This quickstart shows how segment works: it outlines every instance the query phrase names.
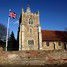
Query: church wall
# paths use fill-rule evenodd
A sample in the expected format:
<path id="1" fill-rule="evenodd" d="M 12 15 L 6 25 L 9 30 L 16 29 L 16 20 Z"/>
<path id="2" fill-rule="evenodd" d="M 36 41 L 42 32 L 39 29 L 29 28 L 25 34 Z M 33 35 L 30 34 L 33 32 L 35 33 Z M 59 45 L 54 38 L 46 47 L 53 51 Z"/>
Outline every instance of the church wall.
<path id="1" fill-rule="evenodd" d="M 61 41 L 59 46 L 59 42 L 53 42 L 56 44 L 55 47 L 56 51 L 57 50 L 65 48 L 63 47 L 64 43 L 62 42 Z"/>
<path id="2" fill-rule="evenodd" d="M 49 42 L 49 46 L 46 45 L 46 41 L 45 40 L 42 44 L 43 48 L 43 50 L 54 50 L 54 45 L 52 43 L 54 42 Z"/>
<path id="3" fill-rule="evenodd" d="M 43 50 L 57 50 L 64 49 L 64 43 L 62 42 L 60 42 L 61 43 L 60 47 L 58 43 L 60 43 L 58 42 L 57 41 L 55 42 L 50 42 L 49 40 L 49 45 L 48 47 L 45 40 L 43 43 L 42 41 L 42 46 Z"/>
<path id="4" fill-rule="evenodd" d="M 30 33 L 29 30 L 29 28 L 26 33 L 26 34 L 25 38 L 26 36 L 25 41 L 27 46 L 27 50 L 37 50 L 38 48 L 38 35 L 36 30 L 33 30 L 33 33 Z M 34 40 L 34 45 L 33 45 L 30 47 L 28 43 L 28 40 Z"/>
<path id="5" fill-rule="evenodd" d="M 22 50 L 30 50 L 28 49 L 27 40 L 28 40 L 27 31 L 26 27 L 25 26 L 24 35 L 22 38 L 24 37 L 24 48 L 22 43 Z"/>
<path id="6" fill-rule="evenodd" d="M 62 45 L 62 49 L 64 49 L 64 42 L 61 42 Z"/>

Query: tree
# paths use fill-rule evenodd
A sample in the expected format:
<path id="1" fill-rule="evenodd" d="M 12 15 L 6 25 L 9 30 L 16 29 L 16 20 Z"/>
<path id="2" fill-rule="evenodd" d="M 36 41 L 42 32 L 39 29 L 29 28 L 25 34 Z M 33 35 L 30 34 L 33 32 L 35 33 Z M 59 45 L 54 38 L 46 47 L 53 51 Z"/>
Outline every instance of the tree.
<path id="1" fill-rule="evenodd" d="M 17 42 L 14 36 L 14 34 L 12 30 L 9 40 L 8 45 L 8 50 L 12 51 L 13 50 L 17 50 Z"/>
<path id="2" fill-rule="evenodd" d="M 7 28 L 2 24 L 0 24 L 0 40 L 4 41 L 5 39 L 6 41 L 6 36 Z"/>

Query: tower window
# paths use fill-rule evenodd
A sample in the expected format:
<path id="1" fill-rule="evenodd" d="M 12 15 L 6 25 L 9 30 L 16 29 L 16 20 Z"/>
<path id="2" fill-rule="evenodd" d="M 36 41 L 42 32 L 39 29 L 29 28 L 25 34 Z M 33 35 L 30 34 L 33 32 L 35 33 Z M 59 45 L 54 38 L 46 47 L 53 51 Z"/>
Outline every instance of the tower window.
<path id="1" fill-rule="evenodd" d="M 28 40 L 28 45 L 34 45 L 34 40 Z"/>
<path id="2" fill-rule="evenodd" d="M 30 27 L 29 31 L 32 35 L 32 29 Z"/>
<path id="3" fill-rule="evenodd" d="M 32 33 L 32 29 L 30 29 L 30 33 Z"/>
<path id="4" fill-rule="evenodd" d="M 29 20 L 29 24 L 33 24 L 33 19 L 31 17 Z"/>

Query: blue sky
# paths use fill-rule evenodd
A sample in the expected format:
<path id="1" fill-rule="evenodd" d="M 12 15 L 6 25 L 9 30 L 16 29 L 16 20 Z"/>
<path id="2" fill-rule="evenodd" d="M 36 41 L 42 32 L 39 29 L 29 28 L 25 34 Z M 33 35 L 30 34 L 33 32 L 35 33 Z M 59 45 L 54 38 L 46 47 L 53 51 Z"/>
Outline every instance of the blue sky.
<path id="1" fill-rule="evenodd" d="M 7 26 L 9 11 L 9 9 L 13 9 L 11 10 L 13 11 L 17 14 L 17 18 L 15 19 L 10 19 L 10 30 L 9 28 L 10 32 L 13 31 L 15 35 L 15 38 L 17 36 L 18 22 L 19 17 L 21 13 L 22 7 L 23 7 L 25 11 L 28 3 L 29 4 L 32 12 L 37 12 L 39 9 L 40 13 L 40 21 L 42 28 L 42 29 L 47 30 L 60 30 L 64 31 L 64 30 L 67 26 L 67 0 L 0 0 L 0 23 L 1 23 L 6 26 Z"/>

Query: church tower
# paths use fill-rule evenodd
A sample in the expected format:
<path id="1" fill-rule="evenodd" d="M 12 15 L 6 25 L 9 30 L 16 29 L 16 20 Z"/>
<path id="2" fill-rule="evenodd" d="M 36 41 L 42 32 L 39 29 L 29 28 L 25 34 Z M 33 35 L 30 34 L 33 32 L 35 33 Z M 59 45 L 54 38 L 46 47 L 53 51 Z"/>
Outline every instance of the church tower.
<path id="1" fill-rule="evenodd" d="M 19 37 L 19 50 L 35 50 L 42 49 L 42 39 L 41 28 L 39 20 L 39 11 L 35 13 L 32 13 L 29 6 L 28 6 L 26 10 L 26 11 L 25 13 L 23 9 L 22 8 L 22 12 L 20 24 Z"/>

